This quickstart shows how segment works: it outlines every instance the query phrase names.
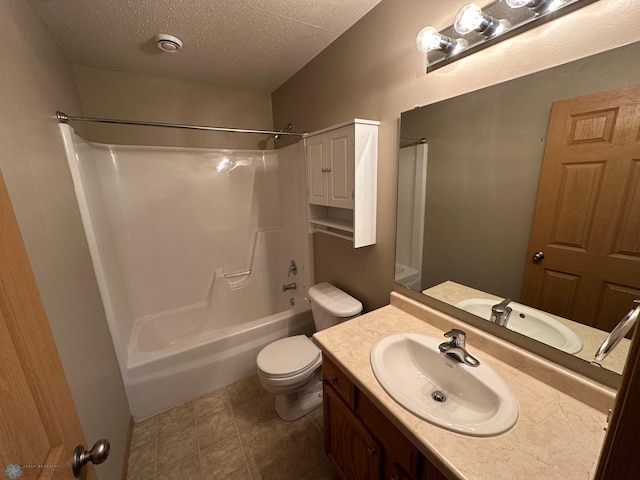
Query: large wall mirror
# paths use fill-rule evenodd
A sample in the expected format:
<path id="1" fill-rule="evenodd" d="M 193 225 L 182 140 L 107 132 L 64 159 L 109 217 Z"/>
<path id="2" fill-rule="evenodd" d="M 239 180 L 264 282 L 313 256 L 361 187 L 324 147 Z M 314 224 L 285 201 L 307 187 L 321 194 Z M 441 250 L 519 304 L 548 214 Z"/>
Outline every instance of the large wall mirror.
<path id="1" fill-rule="evenodd" d="M 589 365 L 603 340 L 640 298 L 640 86 L 640 46 L 636 43 L 403 113 L 400 124 L 396 258 L 396 283 L 454 307 L 463 320 L 471 314 L 489 321 L 494 306 L 510 298 L 507 329 L 526 336 L 574 358 L 587 370 L 601 368 Z M 603 368 L 619 374 L 623 369 L 629 342 L 626 337 L 601 363 Z M 505 313 L 493 317 L 503 322 Z"/>

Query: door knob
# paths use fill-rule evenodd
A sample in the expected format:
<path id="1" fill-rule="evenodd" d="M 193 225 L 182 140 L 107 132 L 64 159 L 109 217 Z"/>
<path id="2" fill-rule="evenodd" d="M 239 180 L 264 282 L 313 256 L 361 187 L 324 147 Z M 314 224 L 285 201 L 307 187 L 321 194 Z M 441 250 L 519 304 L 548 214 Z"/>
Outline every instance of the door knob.
<path id="1" fill-rule="evenodd" d="M 532 259 L 533 261 L 537 263 L 543 260 L 544 258 L 544 253 L 541 251 L 537 251 L 539 252 L 534 253 Z"/>
<path id="2" fill-rule="evenodd" d="M 79 477 L 83 466 L 90 461 L 94 464 L 102 464 L 107 458 L 110 451 L 110 445 L 107 439 L 101 439 L 96 442 L 90 451 L 87 451 L 82 445 L 78 445 L 75 447 L 72 461 L 72 469 L 75 477 Z"/>

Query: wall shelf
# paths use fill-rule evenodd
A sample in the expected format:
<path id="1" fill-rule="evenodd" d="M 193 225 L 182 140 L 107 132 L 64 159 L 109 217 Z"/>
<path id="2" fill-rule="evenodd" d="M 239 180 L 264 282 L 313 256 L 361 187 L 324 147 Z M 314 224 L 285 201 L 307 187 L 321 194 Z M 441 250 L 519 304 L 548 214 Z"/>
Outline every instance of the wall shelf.
<path id="1" fill-rule="evenodd" d="M 322 218 L 311 219 L 310 223 L 335 229 L 353 233 L 354 232 L 353 223 L 348 221 L 326 217 Z"/>

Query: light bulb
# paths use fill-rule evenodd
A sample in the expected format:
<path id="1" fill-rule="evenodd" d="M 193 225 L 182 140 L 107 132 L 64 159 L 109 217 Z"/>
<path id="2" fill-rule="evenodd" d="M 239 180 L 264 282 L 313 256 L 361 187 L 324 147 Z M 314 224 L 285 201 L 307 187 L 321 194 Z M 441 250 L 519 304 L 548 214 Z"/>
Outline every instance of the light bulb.
<path id="1" fill-rule="evenodd" d="M 426 52 L 434 50 L 439 50 L 440 48 L 442 37 L 435 28 L 431 26 L 428 26 L 420 30 L 416 38 L 416 46 L 418 50 L 422 52 Z"/>
<path id="2" fill-rule="evenodd" d="M 427 26 L 418 33 L 416 40 L 416 46 L 419 51 L 423 52 L 436 51 L 440 51 L 448 55 L 454 55 L 468 46 L 468 42 L 463 39 L 454 39 L 441 34 L 432 26 Z"/>
<path id="3" fill-rule="evenodd" d="M 508 6 L 512 8 L 520 8 L 526 6 L 532 10 L 538 13 L 548 13 L 557 9 L 561 6 L 565 4 L 568 0 L 505 0 Z"/>
<path id="4" fill-rule="evenodd" d="M 567 3 L 567 0 L 552 0 L 546 10 L 546 12 L 551 12 L 558 9 L 566 3 Z"/>
<path id="5" fill-rule="evenodd" d="M 461 8 L 457 13 L 454 25 L 455 30 L 460 34 L 465 35 L 482 27 L 482 26 L 485 21 L 484 15 L 480 7 L 474 3 L 469 3 Z"/>
<path id="6" fill-rule="evenodd" d="M 512 8 L 520 8 L 524 6 L 526 6 L 532 2 L 532 0 L 506 0 L 507 5 Z"/>

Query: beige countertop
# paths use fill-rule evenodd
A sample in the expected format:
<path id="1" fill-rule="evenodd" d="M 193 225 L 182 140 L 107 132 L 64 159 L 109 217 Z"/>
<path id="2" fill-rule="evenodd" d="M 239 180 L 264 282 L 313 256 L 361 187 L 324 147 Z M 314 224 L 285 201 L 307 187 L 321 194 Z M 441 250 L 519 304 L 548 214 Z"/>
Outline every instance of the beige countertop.
<path id="1" fill-rule="evenodd" d="M 593 477 L 605 434 L 606 408 L 612 405 L 614 392 L 565 370 L 435 310 L 394 292 L 391 296 L 392 304 L 315 334 L 314 338 L 323 350 L 369 398 L 414 444 L 426 457 L 451 479 L 480 480 L 546 479 L 587 480 Z M 519 403 L 519 417 L 514 427 L 504 434 L 485 438 L 466 436 L 437 427 L 415 416 L 395 402 L 382 388 L 375 378 L 370 365 L 369 356 L 372 346 L 383 337 L 397 332 L 413 332 L 443 338 L 444 331 L 454 327 L 467 331 L 467 344 L 469 352 L 494 368 L 511 387 Z M 552 379 L 565 390 L 598 407 L 599 411 L 537 378 Z"/>
<path id="2" fill-rule="evenodd" d="M 483 298 L 502 301 L 501 297 L 450 281 L 447 281 L 423 291 L 422 293 L 454 306 L 461 301 L 472 298 Z M 553 314 L 547 314 L 572 330 L 580 337 L 583 343 L 582 349 L 574 355 L 589 362 L 593 360 L 595 353 L 609 333 Z M 623 371 L 631 341 L 625 337 L 607 357 L 602 363 L 603 367 L 619 374 Z"/>

